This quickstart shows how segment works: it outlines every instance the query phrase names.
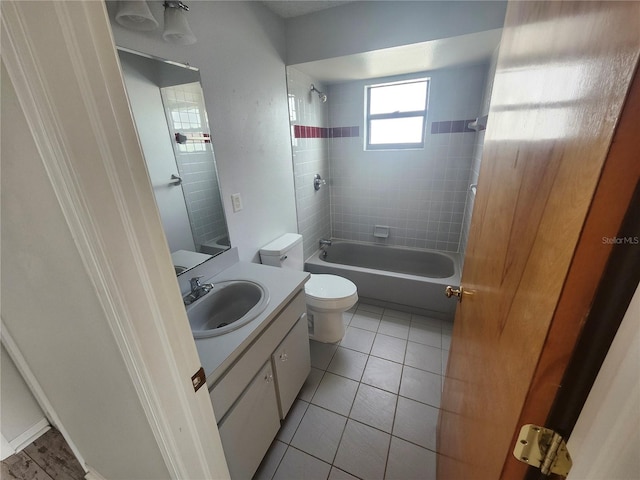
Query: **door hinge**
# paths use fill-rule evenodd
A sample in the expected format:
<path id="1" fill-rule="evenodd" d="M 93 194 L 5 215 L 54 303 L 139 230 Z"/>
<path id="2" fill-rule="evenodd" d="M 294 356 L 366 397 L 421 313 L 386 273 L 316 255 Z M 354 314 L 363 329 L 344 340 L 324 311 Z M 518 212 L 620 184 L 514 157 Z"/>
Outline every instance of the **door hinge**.
<path id="1" fill-rule="evenodd" d="M 519 460 L 533 467 L 540 468 L 542 474 L 547 475 L 553 473 L 566 478 L 572 466 L 572 461 L 563 438 L 553 430 L 530 424 L 522 427 L 513 451 L 514 456 Z"/>
<path id="2" fill-rule="evenodd" d="M 193 388 L 194 386 L 194 391 L 197 392 L 205 383 L 206 385 L 206 376 L 203 368 L 201 366 L 200 369 L 191 377 Z"/>

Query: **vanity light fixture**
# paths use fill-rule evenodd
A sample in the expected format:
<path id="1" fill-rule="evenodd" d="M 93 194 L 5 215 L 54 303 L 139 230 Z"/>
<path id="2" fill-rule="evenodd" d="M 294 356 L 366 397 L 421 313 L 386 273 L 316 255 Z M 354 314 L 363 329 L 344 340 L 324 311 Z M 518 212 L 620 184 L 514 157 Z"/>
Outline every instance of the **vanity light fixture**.
<path id="1" fill-rule="evenodd" d="M 145 0 L 120 0 L 118 3 L 118 9 L 115 18 L 118 23 L 124 27 L 132 30 L 143 31 L 150 31 L 155 30 L 160 25 L 152 14 Z"/>
<path id="2" fill-rule="evenodd" d="M 163 3 L 164 9 L 164 30 L 162 36 L 164 40 L 170 43 L 181 45 L 190 45 L 196 43 L 196 38 L 189 26 L 184 12 L 189 11 L 189 7 L 181 1 L 168 0 Z"/>

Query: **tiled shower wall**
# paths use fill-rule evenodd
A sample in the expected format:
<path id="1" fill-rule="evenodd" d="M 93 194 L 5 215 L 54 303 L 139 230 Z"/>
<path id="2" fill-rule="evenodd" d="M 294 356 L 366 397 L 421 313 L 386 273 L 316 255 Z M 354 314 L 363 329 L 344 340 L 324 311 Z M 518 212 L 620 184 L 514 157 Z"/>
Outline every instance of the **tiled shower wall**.
<path id="1" fill-rule="evenodd" d="M 485 83 L 482 101 L 479 116 L 488 115 L 498 55 L 498 46 L 492 56 L 490 61 L 485 79 Z M 469 179 L 469 184 L 477 184 L 479 176 L 481 162 L 482 158 L 485 135 L 485 130 L 477 132 L 474 146 L 473 157 Z M 474 193 L 469 190 L 466 203 L 460 242 L 460 251 L 463 255 L 460 257 L 464 263 L 464 254 L 466 251 L 475 197 Z"/>
<path id="2" fill-rule="evenodd" d="M 287 80 L 292 144 L 298 231 L 303 237 L 304 258 L 311 256 L 318 248 L 319 238 L 331 238 L 330 205 L 329 187 L 330 177 L 327 134 L 328 103 L 322 103 L 316 93 L 309 92 L 312 83 L 321 91 L 326 92 L 326 86 L 292 67 L 287 67 Z M 316 173 L 328 182 L 317 191 L 313 187 L 313 179 Z"/>
<path id="3" fill-rule="evenodd" d="M 329 156 L 331 167 L 331 213 L 333 236 L 338 238 L 400 246 L 435 249 L 456 252 L 459 247 L 476 136 L 475 132 L 464 128 L 469 120 L 477 117 L 480 108 L 487 65 L 483 64 L 396 77 L 331 85 L 328 94 L 330 126 L 359 126 L 359 136 L 329 139 Z M 430 77 L 429 105 L 425 148 L 413 150 L 364 151 L 364 102 L 366 85 L 421 77 Z M 373 236 L 374 225 L 390 226 L 389 238 L 380 239 Z"/>

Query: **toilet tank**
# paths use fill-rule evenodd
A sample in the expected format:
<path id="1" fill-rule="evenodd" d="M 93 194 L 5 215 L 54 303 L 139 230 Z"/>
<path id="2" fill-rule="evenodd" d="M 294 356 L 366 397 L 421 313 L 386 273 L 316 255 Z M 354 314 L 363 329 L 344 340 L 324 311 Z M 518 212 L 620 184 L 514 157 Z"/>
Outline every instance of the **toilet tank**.
<path id="1" fill-rule="evenodd" d="M 271 242 L 260 250 L 260 256 L 262 264 L 279 267 L 293 269 L 302 271 L 304 266 L 302 235 L 291 233 L 287 233 Z"/>

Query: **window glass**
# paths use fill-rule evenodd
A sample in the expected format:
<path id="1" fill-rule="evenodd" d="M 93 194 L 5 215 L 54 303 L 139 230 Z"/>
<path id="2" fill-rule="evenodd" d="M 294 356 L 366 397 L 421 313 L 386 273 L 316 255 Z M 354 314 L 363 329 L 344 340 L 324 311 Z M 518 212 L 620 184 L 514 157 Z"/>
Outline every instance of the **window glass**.
<path id="1" fill-rule="evenodd" d="M 386 119 L 372 120 L 370 124 L 370 144 L 413 144 L 422 142 L 424 117 L 410 117 L 408 118 Z"/>
<path id="2" fill-rule="evenodd" d="M 424 142 L 428 97 L 428 78 L 388 84 L 371 85 L 367 87 L 367 103 L 366 118 L 367 138 L 366 149 L 384 149 L 423 148 Z"/>
<path id="3" fill-rule="evenodd" d="M 377 114 L 399 112 L 403 112 L 424 111 L 426 106 L 426 81 L 380 86 L 375 86 L 371 87 L 370 96 L 370 114 Z"/>

